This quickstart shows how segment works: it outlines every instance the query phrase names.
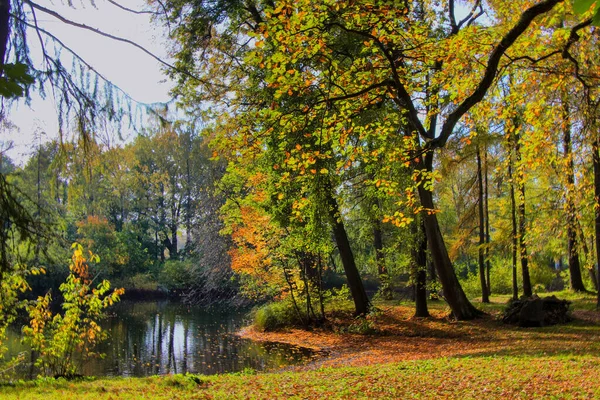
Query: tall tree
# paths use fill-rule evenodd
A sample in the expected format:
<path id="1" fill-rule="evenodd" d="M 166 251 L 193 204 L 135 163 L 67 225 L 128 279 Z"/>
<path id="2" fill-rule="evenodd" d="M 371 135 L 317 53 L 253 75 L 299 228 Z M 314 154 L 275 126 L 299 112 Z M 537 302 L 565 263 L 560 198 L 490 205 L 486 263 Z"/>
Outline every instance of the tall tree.
<path id="1" fill-rule="evenodd" d="M 487 282 L 485 270 L 485 255 L 486 235 L 484 207 L 485 198 L 483 176 L 483 169 L 480 146 L 479 143 L 476 147 L 477 169 L 478 195 L 479 236 L 478 257 L 479 271 L 482 294 L 482 302 L 489 303 L 489 286 Z"/>
<path id="2" fill-rule="evenodd" d="M 521 267 L 523 287 L 523 292 L 524 296 L 530 297 L 533 296 L 529 270 L 529 258 L 527 250 L 526 234 L 527 230 L 526 211 L 525 180 L 521 169 L 516 178 L 518 204 L 517 208 L 518 224 L 519 255 Z M 521 165 L 521 147 L 519 134 L 515 132 L 513 139 L 514 150 L 515 154 L 515 160 L 517 165 Z"/>
<path id="3" fill-rule="evenodd" d="M 573 196 L 573 192 L 576 190 L 575 185 L 575 174 L 572 150 L 572 141 L 571 134 L 572 126 L 570 120 L 570 112 L 567 100 L 563 98 L 562 103 L 562 110 L 563 152 L 565 160 L 566 176 L 566 185 L 565 196 L 567 219 L 566 217 L 567 231 L 567 247 L 571 289 L 575 291 L 585 291 L 585 287 L 582 279 L 577 236 L 577 227 L 578 223 Z"/>
<path id="4" fill-rule="evenodd" d="M 480 29 L 474 25 L 484 11 L 482 3 L 475 1 L 472 10 L 463 21 L 457 21 L 453 0 L 440 7 L 424 2 L 400 6 L 384 3 L 324 2 L 230 3 L 228 7 L 218 2 L 212 7 L 201 4 L 186 10 L 183 3 L 169 3 L 174 17 L 206 16 L 203 35 L 182 27 L 176 34 L 180 41 L 179 60 L 197 68 L 206 66 L 205 72 L 230 77 L 222 86 L 204 84 L 202 92 L 192 90 L 199 82 L 186 81 L 180 88 L 190 104 L 204 93 L 223 92 L 247 75 L 263 80 L 262 84 L 251 88 L 267 88 L 272 98 L 262 103 L 237 94 L 226 98 L 250 100 L 236 104 L 234 113 L 245 112 L 252 103 L 263 110 L 257 114 L 264 122 L 257 126 L 263 135 L 277 123 L 280 135 L 292 134 L 307 121 L 318 119 L 326 130 L 318 129 L 311 134 L 336 144 L 339 154 L 349 154 L 354 150 L 344 138 L 367 134 L 369 128 L 388 136 L 397 135 L 399 123 L 393 128 L 390 121 L 404 121 L 409 127 L 400 130 L 406 139 L 404 160 L 413 160 L 415 170 L 429 248 L 448 302 L 457 319 L 475 318 L 479 313 L 469 302 L 459 284 L 441 234 L 431 191 L 434 172 L 434 151 L 445 146 L 463 116 L 482 100 L 494 82 L 506 52 L 527 30 L 535 18 L 551 11 L 561 0 L 546 0 L 530 6 L 515 15 L 513 6 L 500 10 L 505 18 L 489 29 Z M 208 43 L 218 44 L 210 21 L 226 21 L 229 25 L 246 23 L 250 30 L 245 30 L 254 40 L 255 47 L 233 46 L 236 51 L 195 59 L 197 49 Z M 368 106 L 393 103 L 397 115 L 378 129 L 357 118 Z M 233 68 L 234 64 L 221 62 L 232 55 L 246 54 L 243 66 L 227 76 L 222 73 Z M 492 32 L 495 38 L 493 48 L 472 46 L 490 40 L 476 40 Z M 469 42 L 470 52 L 456 51 Z M 195 37 L 208 38 L 201 42 L 190 40 Z M 443 24 L 431 23 L 442 18 Z"/>

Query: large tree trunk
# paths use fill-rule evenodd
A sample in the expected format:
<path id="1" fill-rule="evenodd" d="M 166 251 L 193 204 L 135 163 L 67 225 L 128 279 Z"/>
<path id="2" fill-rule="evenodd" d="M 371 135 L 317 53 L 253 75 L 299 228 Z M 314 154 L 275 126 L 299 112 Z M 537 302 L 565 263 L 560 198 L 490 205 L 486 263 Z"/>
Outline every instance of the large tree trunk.
<path id="1" fill-rule="evenodd" d="M 10 0 L 0 0 L 0 77 L 4 75 L 4 66 L 6 59 L 6 52 L 8 47 L 9 35 L 10 6 Z"/>
<path id="2" fill-rule="evenodd" d="M 490 276 L 491 264 L 489 254 L 491 237 L 490 239 L 489 205 L 489 196 L 488 173 L 488 167 L 487 148 L 486 144 L 484 155 L 484 187 L 485 229 L 485 252 L 486 268 L 488 296 L 491 296 L 491 281 Z"/>
<path id="3" fill-rule="evenodd" d="M 477 169 L 478 191 L 478 202 L 479 224 L 479 240 L 478 257 L 480 281 L 482 294 L 482 303 L 489 303 L 488 288 L 485 273 L 485 259 L 484 255 L 485 237 L 484 205 L 483 177 L 481 154 L 480 149 L 478 144 L 477 149 Z"/>
<path id="4" fill-rule="evenodd" d="M 476 309 L 468 300 L 459 282 L 450 259 L 440 230 L 434 205 L 432 192 L 428 190 L 421 184 L 418 189 L 421 205 L 427 210 L 433 211 L 424 213 L 424 224 L 429 250 L 440 281 L 441 282 L 445 298 L 450 307 L 455 318 L 459 320 L 467 320 L 475 318 L 483 313 Z M 433 154 L 431 150 L 426 153 L 422 167 L 428 172 L 432 172 L 433 160 Z"/>
<path id="5" fill-rule="evenodd" d="M 430 316 L 427 305 L 427 257 L 426 253 L 427 247 L 427 240 L 423 224 L 416 221 L 414 221 L 412 230 L 413 236 L 416 240 L 411 249 L 412 256 L 415 299 L 415 317 L 428 317 Z"/>
<path id="6" fill-rule="evenodd" d="M 186 160 L 186 191 L 185 214 L 185 222 L 186 236 L 185 251 L 186 257 L 191 252 L 192 242 L 192 199 L 191 188 L 192 184 L 189 154 Z"/>
<path id="7" fill-rule="evenodd" d="M 513 299 L 517 300 L 519 296 L 518 294 L 517 269 L 517 259 L 518 239 L 516 210 L 515 187 L 513 175 L 512 145 L 510 149 L 510 156 L 508 168 L 508 172 L 510 185 L 511 211 L 511 218 L 512 230 L 511 234 L 512 238 L 511 242 L 512 254 L 512 281 Z"/>
<path id="8" fill-rule="evenodd" d="M 328 210 L 334 236 L 351 293 L 354 302 L 356 315 L 363 315 L 369 312 L 370 307 L 370 303 L 357 268 L 339 208 L 337 201 L 334 196 L 333 192 L 333 188 L 329 182 L 325 187 L 325 193 Z"/>
<path id="9" fill-rule="evenodd" d="M 576 227 L 577 219 L 573 196 L 575 188 L 574 166 L 572 155 L 571 126 L 569 118 L 569 110 L 567 102 L 563 102 L 563 150 L 566 163 L 566 172 L 567 182 L 565 195 L 567 207 L 567 237 L 568 261 L 570 276 L 571 289 L 575 291 L 585 291 L 581 273 L 581 269 L 577 241 L 577 234 Z"/>
<path id="10" fill-rule="evenodd" d="M 519 231 L 518 235 L 519 239 L 520 257 L 522 271 L 523 289 L 524 296 L 531 297 L 532 295 L 532 290 L 528 265 L 528 256 L 525 238 L 526 232 L 526 227 L 525 184 L 524 177 L 520 176 L 517 180 L 517 182 L 519 193 L 518 216 L 519 224 Z M 517 165 L 521 160 L 520 146 L 519 139 L 519 135 L 515 134 L 514 139 L 515 153 Z M 518 177 L 521 174 L 517 174 Z"/>
<path id="11" fill-rule="evenodd" d="M 169 257 L 173 260 L 178 259 L 178 239 L 177 235 L 178 227 L 176 224 L 172 224 L 170 228 L 171 236 L 170 244 L 169 249 Z"/>

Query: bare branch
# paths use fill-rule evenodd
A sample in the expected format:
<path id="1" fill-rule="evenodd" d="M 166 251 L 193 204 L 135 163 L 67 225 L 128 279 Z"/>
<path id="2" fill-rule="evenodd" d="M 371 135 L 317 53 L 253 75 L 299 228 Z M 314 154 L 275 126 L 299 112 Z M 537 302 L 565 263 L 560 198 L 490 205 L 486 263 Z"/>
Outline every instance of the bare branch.
<path id="1" fill-rule="evenodd" d="M 136 10 L 128 8 L 120 4 L 113 0 L 106 0 L 106 1 L 122 10 L 135 14 L 141 15 L 143 14 L 156 15 L 160 15 L 156 12 L 152 11 L 140 10 Z"/>
<path id="2" fill-rule="evenodd" d="M 324 103 L 334 102 L 353 98 L 358 97 L 367 93 L 374 89 L 384 87 L 386 87 L 394 83 L 390 80 L 386 80 L 381 82 L 370 85 L 356 92 L 348 94 L 343 95 L 338 97 L 328 98 L 319 101 L 314 104 L 315 105 L 319 104 Z"/>
<path id="3" fill-rule="evenodd" d="M 25 3 L 38 10 L 54 17 L 64 23 L 78 28 L 90 31 L 107 38 L 130 45 L 142 51 L 166 67 L 188 77 L 198 81 L 204 84 L 208 84 L 209 82 L 196 76 L 185 70 L 180 69 L 169 63 L 153 53 L 144 47 L 133 41 L 125 38 L 119 37 L 92 27 L 68 19 L 54 11 L 39 5 L 29 0 L 24 0 Z"/>
<path id="4" fill-rule="evenodd" d="M 88 69 L 98 76 L 102 80 L 106 82 L 110 82 L 110 80 L 104 76 L 91 65 L 82 58 L 72 49 L 65 44 L 58 38 L 51 33 L 36 25 L 31 24 L 13 15 L 10 15 L 17 20 L 27 26 L 35 30 L 38 34 L 42 33 L 50 38 L 57 43 L 64 49 L 66 50 L 82 64 Z M 116 88 L 126 97 L 132 100 L 137 103 L 140 103 L 132 98 L 126 93 L 115 85 L 111 84 Z M 44 50 L 43 52 L 44 58 L 47 63 L 51 63 L 50 58 Z M 40 41 L 42 40 L 40 36 Z"/>
<path id="5" fill-rule="evenodd" d="M 448 6 L 449 8 L 449 16 L 451 27 L 451 34 L 457 34 L 460 28 L 456 21 L 455 15 L 454 4 L 454 0 L 449 0 Z"/>
<path id="6" fill-rule="evenodd" d="M 510 60 L 510 64 L 522 60 L 526 60 L 530 62 L 532 64 L 536 64 L 551 57 L 555 55 L 560 54 L 564 51 L 562 50 L 556 50 L 547 54 L 535 59 L 527 55 L 514 58 L 510 57 L 511 56 L 506 55 L 509 60 Z"/>
<path id="7" fill-rule="evenodd" d="M 478 18 L 484 13 L 483 8 L 481 4 L 481 0 L 477 0 L 476 2 L 467 16 L 462 20 L 458 23 L 458 29 L 459 29 L 466 23 L 468 27 L 469 26 Z M 479 7 L 479 11 L 476 15 L 475 12 Z"/>

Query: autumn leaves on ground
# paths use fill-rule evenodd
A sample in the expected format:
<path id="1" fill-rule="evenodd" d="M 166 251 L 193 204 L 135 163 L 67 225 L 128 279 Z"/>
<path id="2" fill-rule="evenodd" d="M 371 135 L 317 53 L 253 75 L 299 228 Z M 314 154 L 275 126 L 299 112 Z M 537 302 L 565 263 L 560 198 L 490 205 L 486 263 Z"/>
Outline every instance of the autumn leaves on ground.
<path id="1" fill-rule="evenodd" d="M 276 371 L 257 374 L 253 372 L 212 376 L 173 376 L 132 379 L 121 378 L 79 381 L 39 381 L 1 387 L 2 399 L 60 398 L 68 394 L 72 398 L 90 399 L 153 398 L 161 399 L 182 398 L 454 398 L 600 398 L 600 382 L 596 379 L 600 370 L 600 314 L 593 310 L 593 296 L 581 295 L 573 299 L 573 322 L 560 326 L 537 328 L 520 328 L 503 325 L 497 317 L 507 298 L 492 298 L 492 305 L 479 304 L 489 315 L 471 322 L 458 322 L 447 319 L 448 311 L 442 302 L 432 304 L 432 317 L 428 319 L 412 318 L 413 308 L 409 305 L 380 304 L 369 320 L 370 334 L 347 333 L 354 322 L 348 314 L 340 313 L 330 316 L 331 323 L 327 328 L 310 330 L 290 329 L 274 332 L 261 332 L 248 327 L 239 334 L 252 340 L 285 342 L 315 350 L 314 356 L 301 365 Z"/>

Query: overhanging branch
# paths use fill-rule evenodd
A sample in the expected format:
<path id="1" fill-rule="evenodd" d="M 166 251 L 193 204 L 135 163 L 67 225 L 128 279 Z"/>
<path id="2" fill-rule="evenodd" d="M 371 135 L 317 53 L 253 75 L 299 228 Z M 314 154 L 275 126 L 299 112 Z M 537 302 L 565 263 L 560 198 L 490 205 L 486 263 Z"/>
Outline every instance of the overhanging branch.
<path id="1" fill-rule="evenodd" d="M 196 76 L 185 70 L 180 69 L 169 63 L 139 44 L 131 40 L 110 34 L 93 27 L 67 19 L 55 11 L 39 5 L 29 0 L 24 0 L 24 2 L 31 6 L 31 7 L 49 15 L 68 25 L 89 31 L 112 40 L 130 45 L 140 50 L 157 61 L 161 64 L 170 69 L 204 84 L 209 82 Z"/>
<path id="2" fill-rule="evenodd" d="M 545 0 L 529 8 L 523 12 L 518 22 L 514 25 L 493 50 L 490 56 L 483 76 L 473 93 L 462 102 L 458 106 L 453 112 L 449 114 L 441 129 L 439 136 L 431 142 L 431 147 L 443 147 L 451 135 L 457 123 L 471 108 L 482 100 L 495 79 L 501 58 L 507 50 L 525 31 L 536 17 L 550 11 L 557 4 L 564 0 Z"/>

